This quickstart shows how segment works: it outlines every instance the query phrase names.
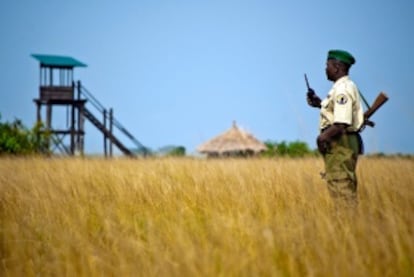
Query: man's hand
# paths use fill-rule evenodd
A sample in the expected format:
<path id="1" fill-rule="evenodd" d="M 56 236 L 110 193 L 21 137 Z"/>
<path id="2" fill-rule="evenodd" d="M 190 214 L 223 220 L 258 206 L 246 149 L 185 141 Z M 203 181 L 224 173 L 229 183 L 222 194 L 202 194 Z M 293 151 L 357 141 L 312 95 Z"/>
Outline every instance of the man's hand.
<path id="1" fill-rule="evenodd" d="M 326 141 L 320 138 L 322 137 L 318 136 L 317 140 L 317 144 L 318 150 L 322 155 L 324 155 L 328 152 L 329 148 L 329 142 Z"/>
<path id="2" fill-rule="evenodd" d="M 316 94 L 312 88 L 309 88 L 307 94 L 307 102 L 311 107 L 320 108 L 321 108 L 321 100 Z"/>
<path id="3" fill-rule="evenodd" d="M 334 124 L 329 127 L 320 134 L 317 138 L 317 144 L 319 152 L 323 155 L 324 155 L 329 151 L 330 145 L 333 140 L 341 135 L 345 132 L 346 126 L 345 124 Z"/>

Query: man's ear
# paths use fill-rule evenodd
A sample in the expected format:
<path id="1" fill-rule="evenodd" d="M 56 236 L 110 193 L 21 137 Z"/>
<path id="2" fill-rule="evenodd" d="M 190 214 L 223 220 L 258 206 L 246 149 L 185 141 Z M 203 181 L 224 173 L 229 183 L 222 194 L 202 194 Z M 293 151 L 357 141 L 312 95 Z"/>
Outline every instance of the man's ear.
<path id="1" fill-rule="evenodd" d="M 336 60 L 333 64 L 335 71 L 335 73 L 338 73 L 341 69 L 341 64 L 337 61 Z"/>

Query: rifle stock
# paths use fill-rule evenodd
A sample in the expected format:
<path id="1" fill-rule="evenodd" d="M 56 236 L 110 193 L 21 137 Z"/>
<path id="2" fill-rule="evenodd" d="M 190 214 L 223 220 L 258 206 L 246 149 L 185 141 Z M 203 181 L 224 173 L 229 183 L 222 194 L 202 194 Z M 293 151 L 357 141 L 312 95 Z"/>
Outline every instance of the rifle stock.
<path id="1" fill-rule="evenodd" d="M 369 119 L 384 103 L 388 101 L 389 98 L 388 97 L 384 92 L 380 92 L 379 94 L 372 105 L 371 106 L 364 114 L 365 124 L 369 126 L 374 127 L 375 123 L 369 120 Z"/>

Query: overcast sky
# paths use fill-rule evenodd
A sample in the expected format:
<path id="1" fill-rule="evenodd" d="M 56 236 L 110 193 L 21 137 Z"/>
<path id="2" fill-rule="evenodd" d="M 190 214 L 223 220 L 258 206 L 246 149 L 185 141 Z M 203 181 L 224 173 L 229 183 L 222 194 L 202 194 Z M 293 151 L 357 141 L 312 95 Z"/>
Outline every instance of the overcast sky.
<path id="1" fill-rule="evenodd" d="M 372 118 L 376 123 L 375 129 L 367 128 L 363 133 L 367 152 L 414 153 L 414 53 L 414 1 L 407 0 L 387 1 L 382 0 L 314 1 L 263 1 L 259 0 L 181 1 L 133 0 L 129 1 L 45 0 L 40 1 L 2 0 L 0 4 L 0 28 L 1 88 L 0 113 L 4 122 L 19 118 L 29 127 L 36 121 L 36 107 L 32 99 L 39 97 L 39 63 L 29 55 L 34 53 L 71 56 L 88 65 L 84 68 L 76 68 L 74 76 L 107 108 L 113 108 L 115 117 L 143 144 L 155 150 L 166 145 L 185 145 L 188 154 L 194 153 L 198 145 L 230 128 L 233 121 L 262 141 L 306 141 L 313 149 L 318 131 L 318 111 L 307 106 L 305 99 L 306 88 L 303 76 L 307 73 L 311 86 L 323 98 L 332 85 L 325 77 L 326 54 L 329 49 L 343 49 L 353 53 L 357 62 L 351 69 L 350 75 L 371 104 L 380 91 L 386 92 L 391 99 Z M 103 137 L 89 122 L 86 126 L 86 152 L 98 153 L 103 151 Z M 66 127 L 66 111 L 58 111 L 53 121 L 56 127 Z"/>

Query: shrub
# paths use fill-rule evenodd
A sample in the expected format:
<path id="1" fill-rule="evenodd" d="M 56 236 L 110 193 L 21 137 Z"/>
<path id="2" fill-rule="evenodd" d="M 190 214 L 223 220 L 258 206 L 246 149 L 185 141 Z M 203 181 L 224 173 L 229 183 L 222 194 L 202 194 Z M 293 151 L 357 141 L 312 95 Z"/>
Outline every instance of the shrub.
<path id="1" fill-rule="evenodd" d="M 21 155 L 30 154 L 49 153 L 49 142 L 50 134 L 41 130 L 43 126 L 41 122 L 36 123 L 32 129 L 26 128 L 20 119 L 16 119 L 12 122 L 0 122 L 0 155 L 4 154 L 9 155 Z"/>

